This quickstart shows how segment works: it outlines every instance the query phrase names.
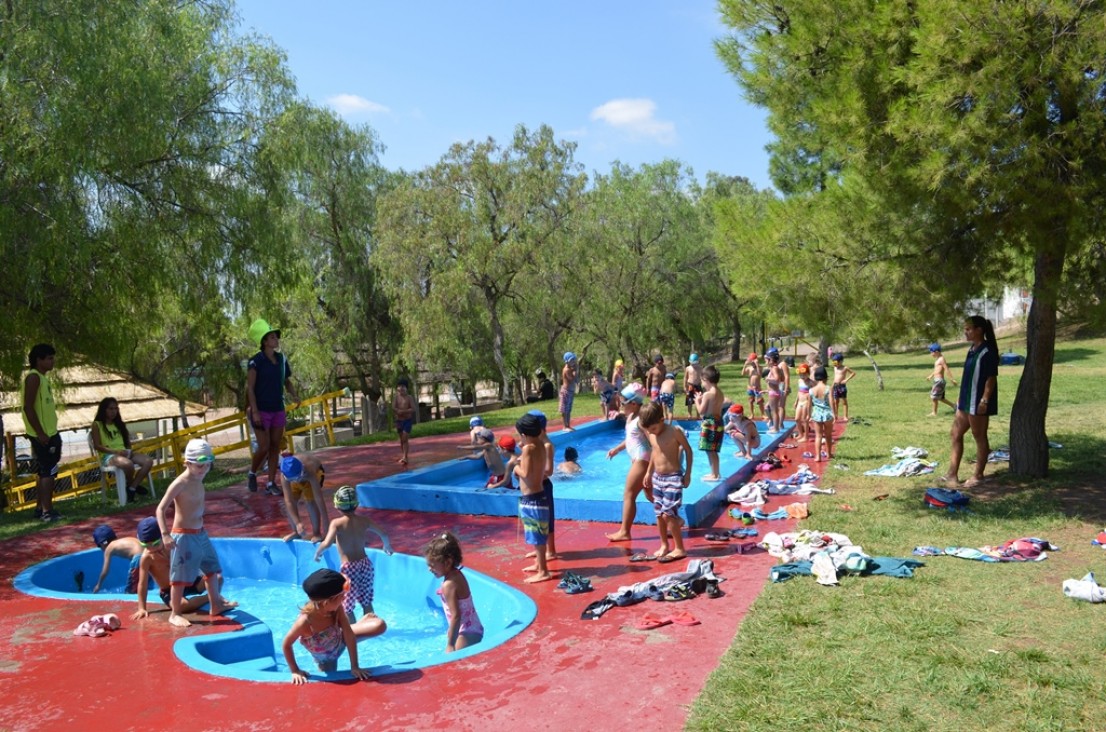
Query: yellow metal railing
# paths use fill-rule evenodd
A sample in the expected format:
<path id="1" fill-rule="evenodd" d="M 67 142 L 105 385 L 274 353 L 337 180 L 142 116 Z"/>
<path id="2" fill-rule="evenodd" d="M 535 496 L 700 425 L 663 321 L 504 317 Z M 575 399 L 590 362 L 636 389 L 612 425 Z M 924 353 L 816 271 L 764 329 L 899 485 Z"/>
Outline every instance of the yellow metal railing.
<path id="1" fill-rule="evenodd" d="M 183 452 L 188 441 L 194 438 L 205 438 L 211 434 L 236 429 L 245 437 L 230 443 L 212 444 L 216 455 L 251 447 L 251 428 L 243 411 L 160 436 L 136 441 L 131 445 L 136 451 L 156 456 L 152 474 L 168 472 L 179 473 L 184 469 Z M 307 408 L 309 417 L 303 425 L 288 428 L 285 433 L 286 446 L 291 450 L 294 436 L 322 429 L 325 433 L 327 444 L 335 444 L 334 425 L 351 420 L 349 413 L 332 416 L 334 401 L 349 393 L 343 389 L 306 399 L 294 405 L 298 409 Z M 99 476 L 100 462 L 98 458 L 91 457 L 60 466 L 55 480 L 54 499 L 59 500 L 102 490 Z M 17 476 L 3 490 L 7 512 L 30 508 L 36 501 L 37 478 L 33 476 Z M 321 418 L 315 419 L 316 405 L 321 406 Z"/>

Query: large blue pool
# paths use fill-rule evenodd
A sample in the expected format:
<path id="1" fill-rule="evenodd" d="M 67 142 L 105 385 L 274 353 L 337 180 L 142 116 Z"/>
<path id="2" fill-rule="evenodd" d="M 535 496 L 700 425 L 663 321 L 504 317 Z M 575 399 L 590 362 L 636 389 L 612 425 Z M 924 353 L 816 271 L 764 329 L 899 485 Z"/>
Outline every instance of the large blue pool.
<path id="1" fill-rule="evenodd" d="M 513 516 L 517 514 L 518 491 L 505 489 L 483 490 L 489 472 L 484 461 L 459 458 L 357 485 L 361 506 L 384 509 L 425 511 L 477 515 Z M 570 446 L 576 447 L 583 473 L 572 477 L 554 477 L 556 509 L 559 518 L 617 523 L 621 521 L 622 497 L 629 460 L 624 452 L 609 461 L 605 453 L 624 439 L 624 429 L 622 421 L 593 421 L 574 430 L 550 433 L 556 452 L 556 462 L 563 460 L 563 448 Z M 691 485 L 685 489 L 682 516 L 690 527 L 710 525 L 726 502 L 725 496 L 748 478 L 755 462 L 734 457 L 735 445 L 727 436 L 720 454 L 721 475 L 728 476 L 723 482 L 705 483 L 700 477 L 710 472 L 706 454 L 697 450 L 699 421 L 678 422 L 688 433 L 694 456 Z M 793 423 L 788 421 L 782 434 L 762 436 L 762 445 L 754 456 L 765 455 L 786 439 Z M 656 523 L 653 510 L 641 495 L 639 501 L 636 522 L 644 524 Z"/>
<path id="2" fill-rule="evenodd" d="M 336 548 L 328 549 L 321 562 L 314 562 L 315 545 L 302 541 L 287 543 L 274 539 L 212 539 L 224 570 L 224 594 L 240 606 L 228 614 L 244 628 L 221 634 L 182 637 L 173 647 L 178 658 L 189 666 L 214 675 L 253 681 L 289 682 L 290 674 L 280 646 L 306 598 L 300 586 L 308 574 L 322 567 L 339 568 Z M 358 643 L 359 664 L 377 676 L 455 661 L 480 653 L 513 638 L 534 620 L 537 606 L 526 595 L 481 573 L 465 569 L 475 604 L 486 631 L 482 643 L 448 654 L 444 651 L 447 626 L 436 591 L 441 582 L 427 570 L 424 558 L 369 550 L 376 569 L 374 609 L 388 624 L 387 633 Z M 123 594 L 129 564 L 114 558 L 104 585 L 109 591 L 93 595 L 87 590 L 95 584 L 102 565 L 102 551 L 93 549 L 45 561 L 23 571 L 14 580 L 15 588 L 32 595 L 68 600 L 127 603 L 127 614 L 136 607 L 134 594 Z M 314 678 L 349 678 L 349 655 L 343 654 L 337 673 L 320 673 L 308 653 L 297 643 L 297 663 Z M 162 608 L 155 589 L 151 589 L 148 605 L 152 611 Z M 83 576 L 82 587 L 78 588 L 78 576 Z"/>

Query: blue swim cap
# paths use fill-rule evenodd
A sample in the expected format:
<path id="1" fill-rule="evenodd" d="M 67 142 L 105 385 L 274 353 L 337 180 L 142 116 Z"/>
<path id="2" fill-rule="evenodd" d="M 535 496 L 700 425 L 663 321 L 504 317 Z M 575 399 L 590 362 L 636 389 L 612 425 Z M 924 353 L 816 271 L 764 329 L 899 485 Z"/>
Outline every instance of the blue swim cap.
<path id="1" fill-rule="evenodd" d="M 148 544 L 160 540 L 162 536 L 156 517 L 147 517 L 140 521 L 137 527 L 136 534 L 138 540 L 144 544 Z"/>
<path id="2" fill-rule="evenodd" d="M 776 354 L 780 353 L 777 347 L 771 347 L 766 351 L 766 355 Z"/>
<path id="3" fill-rule="evenodd" d="M 478 416 L 474 416 L 470 418 L 469 423 L 470 428 L 476 427 L 478 426 L 482 426 L 484 423 L 482 418 Z"/>
<path id="4" fill-rule="evenodd" d="M 303 473 L 303 464 L 299 459 L 293 456 L 285 456 L 280 463 L 280 470 L 284 477 L 291 481 L 295 481 L 301 477 Z"/>
<path id="5" fill-rule="evenodd" d="M 540 410 L 534 409 L 536 410 L 530 410 L 528 414 L 535 417 L 539 420 L 540 424 L 542 430 L 545 430 L 547 425 L 547 418 L 544 412 Z"/>
<path id="6" fill-rule="evenodd" d="M 572 352 L 566 352 L 563 357 L 564 363 L 568 363 L 577 359 L 576 355 Z"/>
<path id="7" fill-rule="evenodd" d="M 692 353 L 689 357 L 689 362 L 692 363 L 697 363 L 699 360 L 699 355 L 696 353 Z"/>
<path id="8" fill-rule="evenodd" d="M 116 534 L 110 526 L 103 524 L 94 529 L 93 534 L 93 538 L 95 543 L 98 548 L 102 549 L 117 538 Z"/>
<path id="9" fill-rule="evenodd" d="M 941 352 L 941 348 L 940 344 L 935 342 L 930 344 L 928 348 L 931 353 L 937 352 Z"/>

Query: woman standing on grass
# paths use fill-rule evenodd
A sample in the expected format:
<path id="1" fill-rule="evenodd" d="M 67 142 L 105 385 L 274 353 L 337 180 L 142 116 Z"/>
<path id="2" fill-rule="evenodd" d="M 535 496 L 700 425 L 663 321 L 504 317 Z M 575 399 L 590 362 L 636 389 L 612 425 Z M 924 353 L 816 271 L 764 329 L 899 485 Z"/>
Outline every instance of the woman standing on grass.
<path id="1" fill-rule="evenodd" d="M 965 434 L 970 428 L 977 447 L 976 463 L 973 477 L 964 482 L 964 487 L 970 488 L 979 484 L 984 478 L 984 471 L 990 451 L 988 437 L 989 418 L 998 413 L 997 398 L 997 377 L 999 361 L 998 347 L 991 321 L 975 314 L 966 320 L 964 328 L 965 339 L 972 343 L 966 357 L 955 418 L 951 430 L 951 454 L 949 472 L 943 477 L 947 484 L 959 484 L 958 474 L 963 452 Z"/>

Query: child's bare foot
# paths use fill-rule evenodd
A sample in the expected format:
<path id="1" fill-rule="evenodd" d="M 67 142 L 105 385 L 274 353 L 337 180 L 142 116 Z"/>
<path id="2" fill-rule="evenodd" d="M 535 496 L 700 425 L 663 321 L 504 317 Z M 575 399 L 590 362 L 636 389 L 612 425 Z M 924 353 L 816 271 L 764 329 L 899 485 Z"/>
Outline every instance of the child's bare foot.
<path id="1" fill-rule="evenodd" d="M 540 571 L 538 566 L 535 562 L 535 564 L 525 567 L 521 570 L 525 573 L 534 573 Z"/>
<path id="2" fill-rule="evenodd" d="M 287 542 L 302 539 L 301 533 L 297 532 L 292 532 L 282 537 L 282 541 Z"/>
<path id="3" fill-rule="evenodd" d="M 705 482 L 716 482 L 721 481 L 721 476 L 712 473 L 703 476 L 702 480 Z"/>
<path id="4" fill-rule="evenodd" d="M 947 486 L 956 487 L 960 485 L 958 477 L 954 475 L 946 474 L 941 477 L 940 481 Z"/>
<path id="5" fill-rule="evenodd" d="M 190 621 L 189 621 L 181 615 L 171 614 L 168 620 L 170 624 L 179 627 L 190 627 L 191 625 Z"/>
<path id="6" fill-rule="evenodd" d="M 979 485 L 985 480 L 984 476 L 974 476 L 966 480 L 963 484 L 963 488 L 971 488 L 975 487 Z"/>
<path id="7" fill-rule="evenodd" d="M 530 551 L 532 552 L 528 552 L 525 556 L 525 558 L 536 558 L 537 556 L 537 552 L 535 551 Z"/>
<path id="8" fill-rule="evenodd" d="M 559 555 L 555 553 L 547 553 L 546 558 L 547 561 L 559 560 Z"/>
<path id="9" fill-rule="evenodd" d="M 606 538 L 611 542 L 620 542 L 631 541 L 631 535 L 620 531 L 612 534 L 605 534 Z"/>
<path id="10" fill-rule="evenodd" d="M 524 580 L 525 583 L 537 583 L 547 581 L 552 579 L 552 574 L 547 571 L 545 573 L 537 574 L 532 575 L 534 576 L 529 577 Z"/>
<path id="11" fill-rule="evenodd" d="M 654 556 L 659 558 L 666 555 L 670 550 L 669 545 L 663 545 L 653 553 Z"/>
<path id="12" fill-rule="evenodd" d="M 313 534 L 309 539 L 310 542 L 315 543 L 319 543 L 323 540 L 321 536 L 318 534 Z"/>
<path id="13" fill-rule="evenodd" d="M 673 551 L 666 554 L 660 558 L 665 563 L 669 562 L 676 561 L 686 558 L 687 556 L 686 552 Z"/>
<path id="14" fill-rule="evenodd" d="M 224 598 L 219 602 L 211 602 L 209 614 L 213 616 L 221 615 L 227 611 L 237 607 L 239 603 L 235 601 L 229 601 Z"/>

